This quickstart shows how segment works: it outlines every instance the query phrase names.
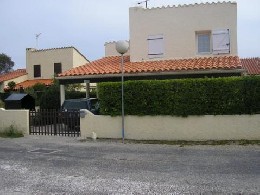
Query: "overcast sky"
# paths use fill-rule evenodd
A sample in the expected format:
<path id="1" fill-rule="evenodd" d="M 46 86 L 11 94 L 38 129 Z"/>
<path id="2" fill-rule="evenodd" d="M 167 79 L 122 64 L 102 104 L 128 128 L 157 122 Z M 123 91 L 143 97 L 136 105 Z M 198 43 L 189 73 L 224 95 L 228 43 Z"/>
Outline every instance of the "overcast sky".
<path id="1" fill-rule="evenodd" d="M 36 47 L 36 43 L 35 34 L 42 33 L 39 37 L 38 42 L 38 49 L 74 46 L 84 55 L 90 60 L 95 60 L 104 56 L 104 42 L 120 40 L 129 40 L 129 35 L 128 12 L 129 8 L 137 5 L 138 0 L 0 0 L 0 53 L 4 53 L 10 56 L 15 63 L 14 69 L 21 68 L 25 68 L 26 64 L 25 53 L 26 48 L 32 48 Z M 238 4 L 238 52 L 240 57 L 260 57 L 260 0 L 235 0 Z M 150 0 L 147 7 L 158 7 L 170 5 L 189 4 L 205 2 L 217 2 L 209 0 Z"/>

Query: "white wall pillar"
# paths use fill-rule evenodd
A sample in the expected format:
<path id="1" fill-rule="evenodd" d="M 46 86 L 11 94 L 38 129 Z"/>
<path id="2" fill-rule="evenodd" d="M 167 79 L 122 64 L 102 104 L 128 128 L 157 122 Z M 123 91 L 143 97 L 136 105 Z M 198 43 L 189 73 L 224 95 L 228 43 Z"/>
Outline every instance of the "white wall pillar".
<path id="1" fill-rule="evenodd" d="M 62 105 L 65 100 L 65 86 L 64 85 L 60 85 L 60 104 Z"/>
<path id="2" fill-rule="evenodd" d="M 90 81 L 88 80 L 84 80 L 84 82 L 86 85 L 86 98 L 89 98 L 90 96 Z"/>

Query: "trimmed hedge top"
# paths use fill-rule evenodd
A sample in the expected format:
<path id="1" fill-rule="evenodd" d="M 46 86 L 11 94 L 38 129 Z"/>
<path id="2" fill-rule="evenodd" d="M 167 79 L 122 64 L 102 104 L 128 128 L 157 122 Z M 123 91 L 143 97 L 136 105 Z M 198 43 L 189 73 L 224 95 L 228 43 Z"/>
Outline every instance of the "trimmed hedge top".
<path id="1" fill-rule="evenodd" d="M 128 81 L 124 82 L 124 97 L 125 115 L 172 115 L 177 116 L 200 115 L 249 114 L 260 113 L 260 77 L 256 76 L 254 77 L 239 77 L 217 78 L 184 79 L 172 80 L 154 80 Z M 98 95 L 100 100 L 101 114 L 114 116 L 121 115 L 121 82 L 98 83 Z"/>

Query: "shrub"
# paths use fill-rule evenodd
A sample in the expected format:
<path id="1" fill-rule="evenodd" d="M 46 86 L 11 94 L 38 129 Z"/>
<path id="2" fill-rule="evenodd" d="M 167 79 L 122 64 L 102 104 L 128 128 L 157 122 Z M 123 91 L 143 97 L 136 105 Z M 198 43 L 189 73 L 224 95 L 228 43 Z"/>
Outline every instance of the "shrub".
<path id="1" fill-rule="evenodd" d="M 0 108 L 5 108 L 5 104 L 0 98 Z"/>
<path id="2" fill-rule="evenodd" d="M 177 116 L 200 115 L 212 115 L 235 114 L 251 114 L 260 112 L 260 77 L 231 77 L 227 78 L 210 78 L 190 79 L 168 80 L 157 80 L 135 81 L 126 81 L 124 85 L 125 115 L 173 115 Z M 98 90 L 100 102 L 101 114 L 108 115 L 121 115 L 121 82 L 110 82 L 108 83 L 102 83 L 98 84 Z"/>
<path id="3" fill-rule="evenodd" d="M 0 130 L 0 137 L 6 137 L 15 138 L 22 137 L 24 136 L 22 131 L 19 131 L 15 125 L 10 125 L 10 126 L 6 128 L 1 132 Z"/>

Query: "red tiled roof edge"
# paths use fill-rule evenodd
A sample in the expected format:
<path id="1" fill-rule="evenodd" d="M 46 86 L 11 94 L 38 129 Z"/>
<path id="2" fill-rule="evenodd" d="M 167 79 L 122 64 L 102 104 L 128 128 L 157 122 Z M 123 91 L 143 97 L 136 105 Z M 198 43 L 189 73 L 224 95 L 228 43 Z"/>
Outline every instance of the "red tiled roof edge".
<path id="1" fill-rule="evenodd" d="M 23 76 L 27 74 L 26 69 L 17 69 L 17 70 L 4 74 L 0 75 L 0 82 L 1 82 L 13 79 L 18 77 Z"/>
<path id="2" fill-rule="evenodd" d="M 241 70 L 242 66 L 240 60 L 238 56 L 232 56 L 210 57 L 197 58 L 179 59 L 161 60 L 153 61 L 130 62 L 130 56 L 125 56 L 124 61 L 125 73 L 131 74 L 132 73 L 140 73 L 173 72 L 197 71 L 206 70 L 237 70 L 237 69 Z M 108 56 L 110 57 L 105 57 L 95 61 L 89 63 L 82 66 L 77 67 L 64 72 L 58 75 L 58 77 L 75 76 L 94 75 L 117 74 L 121 73 L 120 66 L 120 56 Z"/>
<path id="3" fill-rule="evenodd" d="M 53 83 L 53 79 L 37 79 L 33 80 L 27 80 L 20 83 L 17 83 L 15 89 L 20 89 L 20 87 L 25 88 L 31 87 L 32 86 L 38 83 L 45 84 L 47 86 L 52 84 Z"/>
<path id="4" fill-rule="evenodd" d="M 260 75 L 260 57 L 253 57 L 251 58 L 242 58 L 240 59 L 243 67 L 245 70 L 246 68 L 247 74 L 252 75 Z"/>

